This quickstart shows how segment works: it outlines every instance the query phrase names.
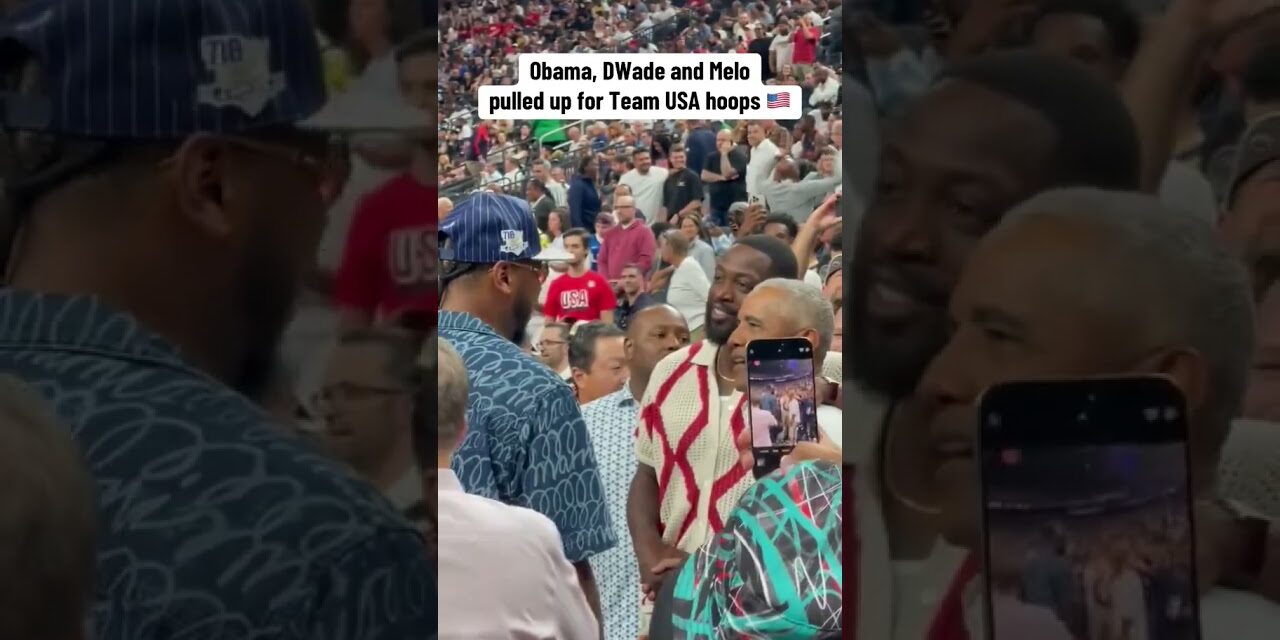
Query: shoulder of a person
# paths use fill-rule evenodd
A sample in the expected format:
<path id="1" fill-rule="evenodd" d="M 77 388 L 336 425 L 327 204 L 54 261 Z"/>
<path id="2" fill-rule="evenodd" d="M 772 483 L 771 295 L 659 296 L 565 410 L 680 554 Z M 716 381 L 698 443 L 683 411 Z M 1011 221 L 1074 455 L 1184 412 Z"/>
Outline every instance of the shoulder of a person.
<path id="1" fill-rule="evenodd" d="M 553 522 L 544 514 L 529 508 L 504 503 L 495 499 L 468 493 L 452 494 L 461 508 L 466 510 L 470 516 L 483 518 L 486 527 L 492 530 L 503 530 L 517 532 L 523 537 L 558 537 L 557 530 Z"/>
<path id="2" fill-rule="evenodd" d="M 134 497 L 144 500 L 164 497 L 145 516 L 154 520 L 175 516 L 178 510 L 189 516 L 202 513 L 219 522 L 225 531 L 253 529 L 251 510 L 240 509 L 247 502 L 271 493 L 273 502 L 304 500 L 318 509 L 291 512 L 255 537 L 263 544 L 273 544 L 305 535 L 316 535 L 319 543 L 336 550 L 358 550 L 377 540 L 412 534 L 412 529 L 393 512 L 368 485 L 356 479 L 282 427 L 249 400 L 214 381 L 190 371 L 166 366 L 138 366 L 134 363 L 119 363 L 118 373 L 130 372 L 131 383 L 165 390 L 154 396 L 142 395 L 125 404 L 113 394 L 120 375 L 110 375 L 112 359 L 93 357 L 100 382 L 83 389 L 82 398 L 97 398 L 88 409 L 70 421 L 82 448 L 93 448 L 114 431 L 131 406 L 142 418 L 138 426 L 163 425 L 166 431 L 188 434 L 176 438 L 146 439 L 147 444 L 131 452 L 124 444 L 114 448 L 115 465 L 135 458 L 140 462 L 167 456 L 188 460 L 192 481 L 183 484 L 149 485 Z M 257 471 L 243 476 L 219 465 L 225 455 L 235 455 L 239 464 Z M 204 494 L 217 485 L 242 499 L 210 502 Z M 108 481 L 120 466 L 94 467 L 95 478 Z M 120 512 L 125 527 L 131 518 L 144 516 Z M 114 410 L 92 409 L 94 405 Z"/>

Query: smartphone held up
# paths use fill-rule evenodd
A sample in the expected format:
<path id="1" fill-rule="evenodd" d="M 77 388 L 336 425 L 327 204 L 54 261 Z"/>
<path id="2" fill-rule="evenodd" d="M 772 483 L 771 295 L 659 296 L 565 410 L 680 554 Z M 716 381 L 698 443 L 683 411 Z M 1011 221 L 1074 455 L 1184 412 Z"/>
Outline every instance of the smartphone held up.
<path id="1" fill-rule="evenodd" d="M 818 441 L 817 398 L 813 347 L 808 340 L 801 338 L 754 340 L 747 345 L 747 380 L 750 405 L 749 417 L 754 461 L 753 472 L 758 479 L 779 468 L 783 456 L 791 452 L 798 442 L 814 442 Z"/>
<path id="2" fill-rule="evenodd" d="M 1191 640 L 1199 638 L 1194 541 L 1185 402 L 1178 388 L 1161 377 L 1124 378 L 1012 383 L 990 388 L 981 400 L 979 440 L 986 589 L 987 636 L 990 640 L 1123 638 L 1130 640 Z"/>

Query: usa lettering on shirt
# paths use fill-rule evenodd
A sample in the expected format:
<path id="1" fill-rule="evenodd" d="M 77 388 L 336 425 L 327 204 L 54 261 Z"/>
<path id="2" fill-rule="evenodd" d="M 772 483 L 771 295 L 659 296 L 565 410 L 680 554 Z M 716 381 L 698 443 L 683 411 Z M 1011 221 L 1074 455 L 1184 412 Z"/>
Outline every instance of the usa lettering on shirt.
<path id="1" fill-rule="evenodd" d="M 567 312 L 582 311 L 587 311 L 591 309 L 591 302 L 588 288 L 594 288 L 595 282 L 588 281 L 585 288 L 570 289 L 561 292 L 560 303 L 563 311 Z"/>
<path id="2" fill-rule="evenodd" d="M 394 230 L 388 238 L 388 272 L 398 288 L 404 291 L 419 291 L 434 285 L 438 279 L 438 237 L 436 227 L 421 226 Z"/>

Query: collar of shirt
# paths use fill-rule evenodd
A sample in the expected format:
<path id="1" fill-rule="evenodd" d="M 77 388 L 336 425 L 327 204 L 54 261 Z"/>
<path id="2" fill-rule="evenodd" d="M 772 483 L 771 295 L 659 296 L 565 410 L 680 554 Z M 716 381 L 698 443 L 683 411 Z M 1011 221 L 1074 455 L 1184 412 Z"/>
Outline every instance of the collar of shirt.
<path id="1" fill-rule="evenodd" d="M 107 306 L 94 296 L 70 296 L 6 290 L 0 293 L 0 317 L 9 320 L 0 324 L 0 346 L 19 346 L 25 348 L 42 346 L 98 352 L 107 355 L 147 360 L 177 367 L 187 368 L 174 346 L 141 326 L 131 316 Z"/>
<path id="2" fill-rule="evenodd" d="M 600 399 L 602 404 L 611 408 L 621 408 L 628 407 L 638 404 L 637 400 L 631 392 L 629 380 L 622 389 Z"/>
<path id="3" fill-rule="evenodd" d="M 505 340 L 483 321 L 468 313 L 463 312 L 439 311 L 437 325 L 440 330 L 450 330 L 483 334 L 487 337 L 499 340 Z"/>

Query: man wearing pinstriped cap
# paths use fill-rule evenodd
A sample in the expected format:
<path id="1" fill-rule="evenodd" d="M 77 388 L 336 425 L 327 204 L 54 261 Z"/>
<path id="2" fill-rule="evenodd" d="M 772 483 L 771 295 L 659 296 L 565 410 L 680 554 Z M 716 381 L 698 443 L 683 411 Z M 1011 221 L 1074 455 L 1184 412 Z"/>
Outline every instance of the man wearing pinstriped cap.
<path id="1" fill-rule="evenodd" d="M 438 231 L 442 297 L 438 319 L 439 337 L 455 347 L 470 376 L 467 418 L 468 432 L 451 459 L 452 474 L 440 475 L 441 490 L 460 491 L 540 512 L 557 526 L 567 559 L 574 565 L 584 595 L 599 619 L 601 602 L 589 559 L 617 545 L 592 444 L 573 393 L 559 375 L 521 351 L 524 335 L 549 269 L 548 262 L 567 261 L 571 256 L 561 248 L 540 249 L 539 233 L 528 202 L 514 197 L 481 191 L 460 202 Z M 441 576 L 466 571 L 441 559 Z"/>
<path id="2" fill-rule="evenodd" d="M 301 0 L 32 0 L 0 21 L 0 63 L 20 63 L 23 83 L 0 92 L 0 123 L 18 160 L 4 179 L 15 231 L 0 303 L 0 371 L 23 379 L 41 393 L 76 439 L 96 486 L 99 529 L 95 588 L 90 607 L 92 637 L 104 640 L 248 639 L 357 640 L 428 638 L 436 631 L 435 581 L 418 533 L 366 485 L 295 440 L 256 404 L 268 392 L 279 334 L 290 316 L 300 275 L 311 263 L 323 225 L 325 205 L 336 189 L 328 137 L 302 128 L 326 100 L 313 26 Z"/>

